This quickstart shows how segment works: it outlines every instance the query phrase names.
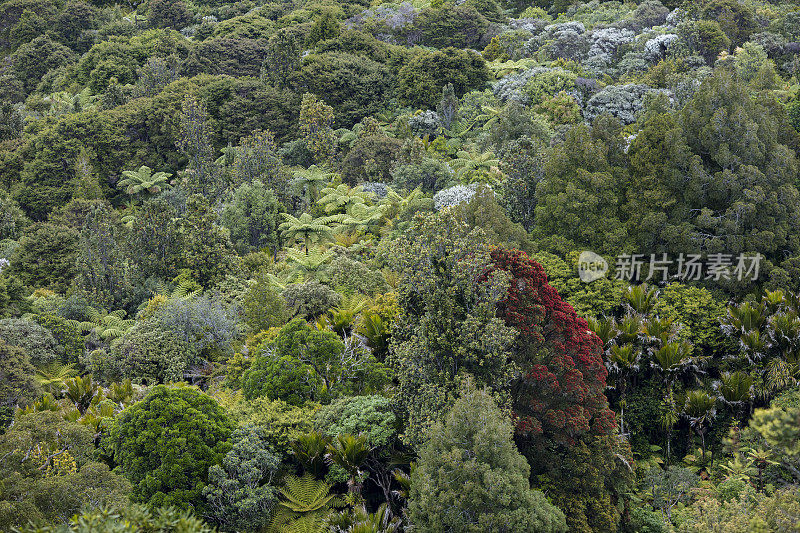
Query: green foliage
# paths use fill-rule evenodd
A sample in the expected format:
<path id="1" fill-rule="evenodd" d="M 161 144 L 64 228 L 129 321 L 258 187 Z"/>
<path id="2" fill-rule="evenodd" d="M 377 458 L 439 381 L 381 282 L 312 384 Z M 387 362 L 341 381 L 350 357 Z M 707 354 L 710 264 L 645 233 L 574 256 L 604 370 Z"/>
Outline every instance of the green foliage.
<path id="1" fill-rule="evenodd" d="M 391 445 L 398 435 L 399 420 L 393 412 L 391 402 L 387 397 L 373 395 L 368 396 L 345 397 L 334 400 L 331 404 L 324 406 L 316 413 L 314 422 L 317 429 L 332 437 L 340 434 L 365 435 L 369 444 L 374 447 Z"/>
<path id="2" fill-rule="evenodd" d="M 154 276 L 162 278 L 171 279 L 175 277 L 184 261 L 182 256 L 183 246 L 183 236 L 179 233 L 178 218 L 178 211 L 162 198 L 156 198 L 147 201 L 136 211 L 127 237 L 126 248 L 127 255 L 136 263 L 137 267 L 143 278 Z"/>
<path id="3" fill-rule="evenodd" d="M 312 429 L 314 414 L 318 406 L 310 404 L 300 407 L 291 405 L 281 400 L 272 400 L 262 397 L 251 400 L 245 400 L 240 392 L 235 394 L 224 393 L 216 396 L 239 426 L 255 426 L 264 432 L 264 437 L 269 444 L 272 450 L 284 459 L 288 457 L 290 450 L 290 443 Z"/>
<path id="4" fill-rule="evenodd" d="M 333 153 L 335 140 L 332 126 L 334 121 L 334 115 L 333 108 L 310 93 L 304 93 L 302 100 L 299 121 L 300 131 L 305 143 L 306 147 L 311 154 L 315 161 L 322 163 L 327 161 Z"/>
<path id="5" fill-rule="evenodd" d="M 684 326 L 679 333 L 679 338 L 689 341 L 704 354 L 713 353 L 724 347 L 725 343 L 719 326 L 720 320 L 725 314 L 724 305 L 711 294 L 708 290 L 687 285 L 674 283 L 667 286 L 660 293 L 655 305 L 654 310 L 659 316 L 680 324 Z"/>
<path id="6" fill-rule="evenodd" d="M 577 314 L 586 318 L 615 315 L 622 306 L 625 285 L 624 281 L 603 278 L 587 283 L 581 281 L 577 274 L 577 257 L 575 253 L 568 254 L 567 259 L 574 259 L 572 265 L 567 261 L 555 255 L 545 252 L 539 252 L 530 256 L 536 261 L 543 266 L 548 276 L 548 283 L 558 290 L 559 295 L 573 307 Z"/>
<path id="7" fill-rule="evenodd" d="M 250 367 L 242 377 L 242 388 L 248 400 L 262 395 L 274 399 L 282 399 L 293 405 L 299 405 L 308 400 L 321 401 L 343 393 L 373 390 L 382 386 L 386 379 L 385 370 L 364 347 L 353 342 L 344 343 L 334 332 L 315 329 L 302 319 L 296 318 L 282 328 L 273 341 L 260 345 Z"/>
<path id="8" fill-rule="evenodd" d="M 530 489 L 528 479 L 530 467 L 513 445 L 511 423 L 488 394 L 474 389 L 463 389 L 461 397 L 451 407 L 444 423 L 434 425 L 426 436 L 412 480 L 409 508 L 409 518 L 417 530 L 425 532 L 446 529 L 466 532 L 491 531 L 568 531 L 563 514 L 549 502 L 541 492 Z"/>
<path id="9" fill-rule="evenodd" d="M 402 143 L 398 140 L 378 134 L 361 136 L 347 155 L 342 163 L 342 180 L 351 185 L 356 185 L 362 182 L 381 182 L 388 183 L 391 179 L 391 170 L 398 157 Z"/>
<path id="10" fill-rule="evenodd" d="M 272 286 L 268 277 L 262 273 L 256 279 L 245 295 L 242 304 L 246 323 L 254 333 L 274 327 L 282 326 L 288 320 L 288 313 L 285 300 L 276 289 Z"/>
<path id="11" fill-rule="evenodd" d="M 243 255 L 249 252 L 267 249 L 274 254 L 280 248 L 280 240 L 278 232 L 278 226 L 281 220 L 279 215 L 283 208 L 271 190 L 267 188 L 261 181 L 256 180 L 251 183 L 244 183 L 233 192 L 230 202 L 225 205 L 220 218 L 224 227 L 230 231 L 231 240 L 236 250 Z"/>
<path id="12" fill-rule="evenodd" d="M 9 273 L 19 278 L 24 284 L 34 288 L 45 287 L 60 292 L 65 292 L 76 276 L 76 259 L 78 251 L 78 232 L 71 228 L 44 223 L 32 226 L 21 238 L 10 260 Z"/>
<path id="13" fill-rule="evenodd" d="M 472 89 L 481 89 L 491 78 L 487 67 L 482 57 L 478 53 L 452 48 L 446 48 L 440 51 L 422 52 L 418 54 L 400 70 L 398 77 L 398 91 L 402 100 L 412 106 L 425 109 L 435 108 L 444 87 L 450 82 L 453 86 L 455 95 L 459 98 Z"/>
<path id="14" fill-rule="evenodd" d="M 122 335 L 118 342 L 114 343 L 108 359 L 99 370 L 108 379 L 131 379 L 134 383 L 148 385 L 181 381 L 185 372 L 196 357 L 187 344 L 174 332 L 161 328 L 156 321 L 151 319 L 136 324 Z"/>
<path id="15" fill-rule="evenodd" d="M 110 471 L 107 465 L 90 460 L 94 452 L 93 431 L 80 424 L 64 420 L 59 413 L 45 411 L 17 416 L 13 427 L 0 437 L 0 453 L 4 458 L 0 471 L 0 528 L 25 527 L 29 521 L 57 523 L 65 522 L 88 502 L 98 505 L 126 505 L 130 484 L 122 477 Z"/>
<path id="16" fill-rule="evenodd" d="M 342 300 L 342 296 L 328 287 L 314 280 L 308 282 L 291 284 L 283 291 L 282 295 L 292 315 L 303 317 L 310 320 L 315 318 L 325 313 L 332 308 L 338 306 Z"/>
<path id="17" fill-rule="evenodd" d="M 181 225 L 184 241 L 184 252 L 187 267 L 197 274 L 199 283 L 206 287 L 222 279 L 232 266 L 233 260 L 233 250 L 228 232 L 217 225 L 217 215 L 211 207 L 207 199 L 199 195 L 192 195 L 187 199 L 186 215 L 183 219 Z"/>
<path id="18" fill-rule="evenodd" d="M 60 361 L 64 354 L 64 347 L 58 344 L 51 331 L 32 320 L 26 319 L 2 319 L 0 323 L 0 337 L 6 344 L 20 348 L 25 352 L 30 359 L 31 363 L 38 366 Z"/>
<path id="19" fill-rule="evenodd" d="M 389 287 L 382 273 L 378 271 L 370 270 L 364 263 L 349 258 L 345 255 L 339 255 L 325 268 L 331 284 L 339 292 L 350 294 L 360 293 L 371 295 L 388 292 Z"/>
<path id="20" fill-rule="evenodd" d="M 160 385 L 150 390 L 142 401 L 128 408 L 117 416 L 104 443 L 105 448 L 120 470 L 133 483 L 133 499 L 156 506 L 169 505 L 184 508 L 193 507 L 198 513 L 207 511 L 201 495 L 208 479 L 208 468 L 219 463 L 230 448 L 228 439 L 234 426 L 217 402 L 196 389 L 185 386 L 171 387 Z"/>
<path id="21" fill-rule="evenodd" d="M 155 533 L 212 533 L 216 531 L 188 511 L 180 511 L 174 508 L 149 508 L 143 505 L 131 505 L 121 501 L 117 506 L 105 506 L 90 510 L 80 512 L 69 518 L 65 525 L 40 527 L 27 527 L 20 529 L 20 533 L 90 533 L 94 531 L 106 531 L 118 533 L 133 533 L 143 531 L 147 531 Z"/>
<path id="22" fill-rule="evenodd" d="M 513 371 L 510 361 L 510 351 L 517 332 L 496 316 L 495 304 L 507 290 L 508 277 L 500 274 L 481 283 L 477 280 L 489 266 L 489 252 L 480 230 L 472 230 L 450 211 L 445 211 L 422 219 L 401 237 L 394 252 L 394 262 L 405 274 L 398 289 L 400 316 L 393 330 L 388 361 L 395 371 L 399 382 L 397 401 L 409 418 L 405 438 L 410 442 L 418 443 L 424 429 L 442 414 L 457 392 L 458 382 L 468 376 L 473 376 L 477 382 L 500 392 L 509 382 Z"/>
<path id="23" fill-rule="evenodd" d="M 278 490 L 272 483 L 280 466 L 280 460 L 271 452 L 263 430 L 252 427 L 236 429 L 231 436 L 232 448 L 224 457 L 221 465 L 212 465 L 208 472 L 209 482 L 203 491 L 215 522 L 219 524 L 226 530 L 259 530 L 268 524 L 270 511 L 278 501 Z"/>
<path id="24" fill-rule="evenodd" d="M 301 477 L 287 476 L 284 481 L 286 486 L 281 489 L 282 498 L 271 523 L 268 531 L 273 532 L 286 533 L 296 531 L 320 532 L 324 531 L 324 521 L 332 510 L 342 506 L 341 500 L 334 494 L 330 494 L 331 486 L 323 481 L 317 481 L 309 473 Z"/>
<path id="25" fill-rule="evenodd" d="M 122 238 L 117 224 L 116 213 L 104 204 L 98 204 L 91 207 L 82 228 L 79 239 L 77 262 L 77 274 L 76 285 L 89 301 L 99 307 L 118 309 L 125 307 L 131 303 L 132 290 L 129 272 L 125 261 L 124 252 L 121 245 Z"/>
<path id="26" fill-rule="evenodd" d="M 39 386 L 33 377 L 35 369 L 31 364 L 28 354 L 21 348 L 8 344 L 4 341 L 0 341 L 0 390 L 0 409 L 12 409 L 19 405 L 23 405 L 34 398 L 39 391 Z"/>

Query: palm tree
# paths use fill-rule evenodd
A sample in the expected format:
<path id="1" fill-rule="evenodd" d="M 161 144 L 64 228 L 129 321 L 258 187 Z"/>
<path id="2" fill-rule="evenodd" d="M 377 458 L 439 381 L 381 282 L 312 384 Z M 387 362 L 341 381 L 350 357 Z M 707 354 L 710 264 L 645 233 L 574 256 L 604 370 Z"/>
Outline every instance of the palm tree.
<path id="1" fill-rule="evenodd" d="M 341 221 L 341 215 L 326 216 L 314 218 L 308 213 L 304 213 L 298 218 L 286 213 L 281 213 L 287 221 L 278 226 L 282 233 L 283 238 L 288 241 L 298 238 L 303 238 L 306 255 L 308 255 L 311 242 L 317 242 L 333 240 L 334 236 L 334 231 L 330 224 Z"/>
<path id="2" fill-rule="evenodd" d="M 326 457 L 330 464 L 335 464 L 347 471 L 349 478 L 347 483 L 348 487 L 348 492 L 355 495 L 361 495 L 363 473 L 360 468 L 372 451 L 368 445 L 367 436 L 363 434 L 358 436 L 347 434 L 341 434 L 329 445 Z"/>
<path id="3" fill-rule="evenodd" d="M 343 211 L 347 212 L 354 204 L 366 204 L 369 199 L 369 194 L 363 191 L 358 187 L 351 189 L 347 184 L 340 184 L 335 187 L 329 187 L 322 190 L 323 197 L 319 199 L 317 203 L 325 207 L 326 212 L 330 213 Z"/>
<path id="4" fill-rule="evenodd" d="M 628 381 L 633 373 L 638 372 L 641 352 L 631 344 L 621 346 L 617 345 L 612 345 L 607 353 L 608 361 L 606 365 L 610 372 L 617 376 L 615 383 L 620 398 L 619 402 L 620 406 L 620 434 L 625 436 L 624 427 L 624 413 L 625 401 L 628 385 Z"/>
<path id="5" fill-rule="evenodd" d="M 654 351 L 653 356 L 653 366 L 659 369 L 663 374 L 669 389 L 672 390 L 672 384 L 677 374 L 692 362 L 689 356 L 692 350 L 692 345 L 686 341 L 669 343 Z"/>
<path id="6" fill-rule="evenodd" d="M 329 437 L 317 431 L 312 431 L 302 435 L 290 443 L 291 453 L 302 466 L 305 471 L 315 477 L 320 477 L 323 475 L 326 462 L 326 454 L 330 441 Z"/>
<path id="7" fill-rule="evenodd" d="M 648 284 L 644 283 L 636 286 L 629 286 L 625 294 L 626 301 L 633 311 L 645 317 L 651 311 L 655 304 L 658 297 L 658 292 L 656 288 L 651 288 Z"/>
<path id="8" fill-rule="evenodd" d="M 355 204 L 350 206 L 347 213 L 342 217 L 341 222 L 343 228 L 354 230 L 361 229 L 372 230 L 379 226 L 384 219 L 385 210 L 385 206 L 368 206 L 365 204 Z"/>
<path id="9" fill-rule="evenodd" d="M 298 169 L 293 172 L 294 178 L 291 185 L 299 192 L 305 192 L 306 197 L 309 205 L 313 205 L 317 200 L 320 186 L 331 181 L 336 177 L 336 173 L 330 172 L 323 166 L 312 165 L 307 169 Z"/>
<path id="10" fill-rule="evenodd" d="M 706 450 L 705 439 L 705 435 L 711 426 L 716 415 L 716 400 L 704 390 L 694 390 L 687 394 L 684 410 L 685 415 L 689 418 L 690 425 L 695 432 L 701 437 L 702 455 L 703 462 L 705 462 Z"/>
<path id="11" fill-rule="evenodd" d="M 388 349 L 389 331 L 389 325 L 380 314 L 369 311 L 362 313 L 357 332 L 365 338 L 368 346 L 372 349 L 373 353 L 379 360 L 383 360 Z"/>
<path id="12" fill-rule="evenodd" d="M 338 306 L 329 310 L 327 314 L 323 319 L 333 330 L 341 335 L 345 334 L 351 327 L 359 312 L 363 309 L 366 304 L 365 298 L 358 294 L 344 297 Z"/>
<path id="13" fill-rule="evenodd" d="M 124 187 L 126 193 L 132 196 L 136 196 L 143 192 L 152 194 L 156 194 L 169 187 L 168 179 L 172 174 L 161 172 L 152 173 L 152 169 L 146 166 L 142 166 L 136 171 L 125 171 L 121 174 L 125 177 L 118 182 L 118 186 Z"/>
<path id="14" fill-rule="evenodd" d="M 610 342 L 618 333 L 613 319 L 609 317 L 598 318 L 594 317 L 588 317 L 587 321 L 590 329 L 599 337 L 602 342 L 604 347 L 608 346 Z"/>
<path id="15" fill-rule="evenodd" d="M 78 328 L 85 334 L 93 332 L 101 339 L 105 341 L 110 341 L 120 337 L 131 327 L 135 324 L 135 320 L 125 319 L 126 313 L 124 310 L 117 310 L 109 313 L 104 310 L 99 311 L 90 307 L 89 314 L 89 321 L 80 322 L 72 320 L 68 323 Z"/>
<path id="16" fill-rule="evenodd" d="M 737 371 L 732 373 L 728 372 L 723 373 L 719 382 L 718 388 L 722 401 L 731 406 L 738 411 L 739 407 L 749 402 L 752 397 L 753 383 L 753 377 L 746 373 L 741 371 Z"/>
<path id="17" fill-rule="evenodd" d="M 73 402 L 77 410 L 82 414 L 102 395 L 102 390 L 97 383 L 93 382 L 91 374 L 84 377 L 78 376 L 64 380 L 64 395 Z"/>
<path id="18" fill-rule="evenodd" d="M 389 188 L 386 196 L 381 200 L 381 204 L 387 206 L 386 214 L 387 218 L 393 219 L 401 216 L 410 210 L 416 208 L 425 208 L 433 205 L 433 200 L 425 195 L 419 186 L 404 196 Z"/>
<path id="19" fill-rule="evenodd" d="M 401 520 L 393 515 L 391 510 L 387 504 L 383 503 L 378 508 L 375 513 L 370 514 L 364 505 L 358 505 L 351 511 L 345 510 L 329 518 L 329 523 L 332 531 L 336 531 L 340 533 L 394 533 L 398 531 L 401 525 Z"/>

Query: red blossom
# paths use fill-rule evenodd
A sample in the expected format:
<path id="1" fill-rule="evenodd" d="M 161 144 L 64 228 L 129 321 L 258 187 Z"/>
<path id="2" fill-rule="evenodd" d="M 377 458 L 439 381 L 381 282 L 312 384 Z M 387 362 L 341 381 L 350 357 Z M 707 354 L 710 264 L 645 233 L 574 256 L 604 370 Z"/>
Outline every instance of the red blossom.
<path id="1" fill-rule="evenodd" d="M 496 248 L 491 253 L 493 267 L 479 279 L 484 282 L 494 270 L 504 270 L 513 276 L 506 296 L 497 306 L 497 314 L 509 326 L 518 330 L 519 338 L 516 353 L 523 372 L 514 388 L 514 417 L 517 432 L 523 435 L 544 437 L 569 444 L 577 437 L 588 434 L 609 435 L 615 426 L 614 415 L 609 408 L 604 394 L 607 372 L 602 360 L 600 339 L 590 330 L 585 320 L 577 316 L 572 306 L 562 300 L 555 289 L 549 285 L 543 268 L 521 251 Z"/>

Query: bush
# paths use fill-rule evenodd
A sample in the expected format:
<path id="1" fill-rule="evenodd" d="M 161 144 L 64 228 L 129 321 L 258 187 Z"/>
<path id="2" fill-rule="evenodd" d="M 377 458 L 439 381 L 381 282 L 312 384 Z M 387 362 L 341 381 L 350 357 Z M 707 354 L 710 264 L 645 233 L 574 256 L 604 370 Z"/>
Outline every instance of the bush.
<path id="1" fill-rule="evenodd" d="M 88 533 L 86 524 L 91 524 L 91 531 L 112 531 L 120 533 L 135 533 L 143 531 L 155 533 L 214 533 L 215 530 L 187 511 L 182 511 L 172 508 L 154 508 L 137 505 L 127 505 L 121 501 L 119 506 L 105 506 L 76 513 L 67 524 L 39 527 L 27 526 L 21 529 L 19 533 Z"/>
<path id="2" fill-rule="evenodd" d="M 435 208 L 437 211 L 445 208 L 455 206 L 466 202 L 470 202 L 475 194 L 478 184 L 472 184 L 467 186 L 461 185 L 457 185 L 440 191 L 435 194 L 433 198 Z"/>
<path id="3" fill-rule="evenodd" d="M 170 387 L 159 385 L 152 389 L 143 400 L 124 410 L 116 418 L 103 445 L 121 471 L 133 484 L 133 499 L 151 506 L 174 506 L 184 509 L 193 508 L 199 515 L 207 511 L 202 494 L 208 478 L 208 468 L 219 463 L 230 448 L 228 439 L 234 426 L 217 402 L 196 389 L 186 386 Z"/>
<path id="4" fill-rule="evenodd" d="M 398 78 L 398 93 L 404 102 L 417 108 L 432 109 L 436 107 L 443 89 L 447 83 L 452 83 L 457 98 L 474 89 L 481 89 L 491 79 L 489 71 L 482 56 L 472 51 L 447 48 L 441 51 L 423 52 L 417 55 L 401 69 Z"/>
<path id="5" fill-rule="evenodd" d="M 260 396 L 265 396 L 271 399 L 282 399 L 293 405 L 300 405 L 308 400 L 319 400 L 327 394 L 326 388 L 334 385 L 331 378 L 336 369 L 331 366 L 346 347 L 335 333 L 313 329 L 304 320 L 297 318 L 282 328 L 272 343 L 262 343 L 254 357 L 252 364 L 242 377 L 242 388 L 246 398 L 250 399 Z"/>
<path id="6" fill-rule="evenodd" d="M 18 347 L 25 351 L 33 365 L 38 366 L 46 365 L 61 360 L 64 353 L 64 348 L 58 344 L 51 332 L 34 321 L 22 318 L 18 319 L 9 318 L 0 320 L 0 338 L 8 345 Z"/>
<path id="7" fill-rule="evenodd" d="M 263 529 L 269 522 L 270 512 L 278 500 L 278 490 L 272 483 L 278 472 L 281 460 L 271 452 L 264 430 L 251 426 L 235 430 L 231 436 L 232 449 L 225 455 L 221 465 L 212 465 L 209 470 L 209 482 L 203 492 L 208 503 L 214 520 L 228 531 L 257 531 Z"/>
<path id="8" fill-rule="evenodd" d="M 261 275 L 244 295 L 242 304 L 245 321 L 253 334 L 274 327 L 282 326 L 288 319 L 288 312 L 286 308 L 286 302 L 279 292 L 273 288 L 267 276 Z"/>
<path id="9" fill-rule="evenodd" d="M 300 405 L 308 401 L 327 401 L 341 394 L 367 393 L 380 389 L 388 380 L 386 370 L 359 341 L 348 338 L 345 344 L 337 334 L 329 330 L 320 330 L 311 326 L 302 319 L 296 318 L 282 328 L 274 340 L 262 342 L 256 351 L 249 369 L 242 376 L 242 389 L 247 399 L 264 396 L 274 399 L 281 399 L 293 405 Z"/>
<path id="10" fill-rule="evenodd" d="M 343 181 L 353 186 L 363 182 L 389 182 L 391 178 L 391 170 L 399 154 L 402 143 L 398 140 L 382 135 L 366 135 L 358 139 L 342 163 L 341 173 Z"/>
<path id="11" fill-rule="evenodd" d="M 317 411 L 314 418 L 314 426 L 320 431 L 332 437 L 342 434 L 348 434 L 355 435 L 366 434 L 370 446 L 387 446 L 393 443 L 397 437 L 400 426 L 400 421 L 393 412 L 391 399 L 381 396 L 371 396 L 344 397 L 336 400 Z"/>
<path id="12" fill-rule="evenodd" d="M 0 410 L 10 410 L 19 405 L 23 405 L 34 398 L 40 391 L 39 386 L 33 377 L 35 370 L 30 362 L 30 358 L 24 350 L 15 346 L 10 346 L 0 339 Z M 0 419 L 0 429 L 5 427 L 5 420 Z M 9 413 L 0 413 L 4 417 Z"/>
<path id="13" fill-rule="evenodd" d="M 69 288 L 76 276 L 76 261 L 78 249 L 78 232 L 74 229 L 45 223 L 33 226 L 23 235 L 10 260 L 9 273 L 18 277 L 24 284 L 34 288 L 44 287 L 63 293 Z"/>
<path id="14" fill-rule="evenodd" d="M 38 314 L 33 317 L 36 322 L 43 327 L 47 328 L 53 335 L 55 339 L 64 350 L 63 361 L 66 363 L 76 363 L 83 354 L 85 347 L 84 337 L 81 331 L 73 324 L 63 317 L 51 314 Z"/>
<path id="15" fill-rule="evenodd" d="M 329 264 L 326 271 L 334 288 L 338 291 L 349 294 L 360 293 L 370 295 L 387 292 L 390 288 L 383 275 L 380 271 L 373 271 L 361 262 L 351 259 L 344 255 L 340 255 Z"/>
<path id="16" fill-rule="evenodd" d="M 108 362 L 100 365 L 101 373 L 110 380 L 130 379 L 135 383 L 146 385 L 181 381 L 189 365 L 196 359 L 196 355 L 184 341 L 173 331 L 162 329 L 155 320 L 150 319 L 136 324 L 123 335 L 119 342 L 113 345 Z"/>
<path id="17" fill-rule="evenodd" d="M 156 326 L 175 335 L 191 354 L 210 360 L 222 358 L 232 353 L 232 344 L 242 333 L 235 316 L 214 293 L 199 297 L 172 299 L 159 307 L 153 317 Z"/>
<path id="18" fill-rule="evenodd" d="M 644 109 L 644 97 L 655 90 L 645 85 L 629 84 L 616 86 L 611 85 L 604 88 L 591 97 L 586 104 L 584 115 L 590 122 L 601 115 L 609 114 L 617 118 L 625 124 L 631 124 L 637 121 L 638 114 Z"/>
<path id="19" fill-rule="evenodd" d="M 303 406 L 293 406 L 281 400 L 271 400 L 265 397 L 255 398 L 251 400 L 244 400 L 241 392 L 232 393 L 222 392 L 216 397 L 239 426 L 254 426 L 263 431 L 266 440 L 274 452 L 286 460 L 290 453 L 290 443 L 313 428 L 312 422 L 318 405 L 310 403 Z"/>
<path id="20" fill-rule="evenodd" d="M 292 315 L 304 317 L 307 319 L 312 319 L 325 313 L 332 308 L 338 306 L 342 300 L 342 296 L 316 280 L 313 280 L 308 282 L 289 285 L 283 292 L 282 295 Z"/>
<path id="21" fill-rule="evenodd" d="M 278 201 L 272 191 L 259 180 L 255 180 L 251 183 L 245 183 L 241 185 L 233 192 L 231 200 L 224 206 L 220 217 L 223 225 L 230 230 L 231 241 L 240 255 L 266 249 L 275 254 L 279 248 L 280 240 L 277 227 L 281 222 L 280 214 L 283 210 L 283 206 Z"/>

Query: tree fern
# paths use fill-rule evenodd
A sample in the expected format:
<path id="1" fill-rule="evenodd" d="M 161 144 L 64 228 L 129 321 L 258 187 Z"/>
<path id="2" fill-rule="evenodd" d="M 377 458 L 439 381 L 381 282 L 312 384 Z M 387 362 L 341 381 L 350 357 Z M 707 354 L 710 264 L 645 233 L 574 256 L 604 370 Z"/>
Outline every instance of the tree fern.
<path id="1" fill-rule="evenodd" d="M 291 476 L 285 477 L 285 485 L 281 490 L 283 498 L 277 507 L 269 531 L 274 532 L 290 532 L 295 533 L 299 531 L 319 532 L 324 531 L 326 519 L 333 510 L 344 505 L 340 497 L 330 493 L 331 486 L 323 481 L 316 480 L 313 476 L 307 473 L 301 477 Z"/>

